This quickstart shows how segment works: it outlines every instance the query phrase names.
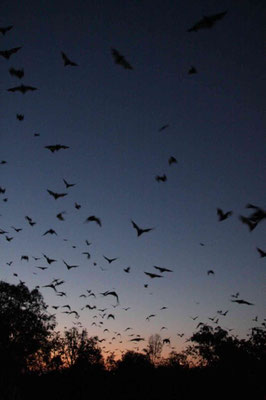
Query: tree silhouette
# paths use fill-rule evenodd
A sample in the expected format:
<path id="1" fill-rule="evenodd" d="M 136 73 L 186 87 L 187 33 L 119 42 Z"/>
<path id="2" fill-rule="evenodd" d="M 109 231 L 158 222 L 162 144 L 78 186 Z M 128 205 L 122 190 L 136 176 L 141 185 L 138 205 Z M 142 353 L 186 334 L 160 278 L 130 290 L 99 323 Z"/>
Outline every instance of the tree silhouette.
<path id="1" fill-rule="evenodd" d="M 163 343 L 160 335 L 158 334 L 154 334 L 149 337 L 147 349 L 146 347 L 145 351 L 146 353 L 150 358 L 153 364 L 156 364 L 160 359 L 163 346 Z"/>

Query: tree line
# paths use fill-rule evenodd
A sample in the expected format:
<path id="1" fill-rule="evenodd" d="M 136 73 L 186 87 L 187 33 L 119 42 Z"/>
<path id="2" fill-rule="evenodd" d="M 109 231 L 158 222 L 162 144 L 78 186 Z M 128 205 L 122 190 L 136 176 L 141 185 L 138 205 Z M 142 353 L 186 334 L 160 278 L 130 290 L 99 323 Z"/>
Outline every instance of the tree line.
<path id="1" fill-rule="evenodd" d="M 162 358 L 163 341 L 159 334 L 150 335 L 147 346 L 141 352 L 129 350 L 123 353 L 118 360 L 113 352 L 104 358 L 98 337 L 90 337 L 87 330 L 74 327 L 61 333 L 56 331 L 56 321 L 54 316 L 49 314 L 42 296 L 38 289 L 29 290 L 24 283 L 13 285 L 0 280 L 0 400 L 28 400 L 35 399 L 68 400 L 72 399 L 79 400 L 88 399 L 95 393 L 99 398 L 118 399 L 193 399 L 198 396 L 210 399 L 242 399 L 249 398 L 266 400 L 265 381 L 266 353 L 265 349 L 266 337 L 265 324 L 251 329 L 246 339 L 240 339 L 219 326 L 213 327 L 202 323 L 189 340 L 189 344 L 186 349 L 179 353 L 172 351 L 167 358 Z"/>

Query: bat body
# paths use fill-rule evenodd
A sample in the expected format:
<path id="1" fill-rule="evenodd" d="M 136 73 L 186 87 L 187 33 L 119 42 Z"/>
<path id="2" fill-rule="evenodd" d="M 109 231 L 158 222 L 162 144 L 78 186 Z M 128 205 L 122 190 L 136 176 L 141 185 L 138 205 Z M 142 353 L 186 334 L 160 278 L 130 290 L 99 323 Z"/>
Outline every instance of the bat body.
<path id="1" fill-rule="evenodd" d="M 223 18 L 227 13 L 227 11 L 225 11 L 223 12 L 207 16 L 205 16 L 200 20 L 193 25 L 189 30 L 188 28 L 188 32 L 196 32 L 201 29 L 209 29 L 213 27 L 215 23 Z"/>
<path id="2" fill-rule="evenodd" d="M 87 222 L 96 222 L 100 227 L 102 226 L 101 221 L 99 218 L 93 215 L 91 216 L 90 216 L 84 221 Z"/>
<path id="3" fill-rule="evenodd" d="M 120 54 L 116 49 L 112 48 L 111 49 L 112 55 L 114 59 L 115 63 L 120 65 L 126 69 L 134 70 L 133 69 L 133 68 L 125 58 L 125 57 Z"/>
<path id="4" fill-rule="evenodd" d="M 231 300 L 231 302 L 234 302 L 239 304 L 254 305 L 254 304 L 244 300 L 240 299 L 241 300 Z"/>
<path id="5" fill-rule="evenodd" d="M 110 264 L 114 261 L 118 259 L 117 258 L 113 258 L 111 259 L 103 255 L 103 257 L 104 257 L 107 262 L 108 260 L 109 265 Z"/>
<path id="6" fill-rule="evenodd" d="M 170 165 L 174 163 L 177 163 L 177 161 L 175 157 L 173 156 L 171 156 L 168 160 L 168 164 Z"/>
<path id="7" fill-rule="evenodd" d="M 232 215 L 232 211 L 224 212 L 219 208 L 217 208 L 217 214 L 220 222 L 221 221 L 222 221 L 226 219 L 230 216 Z"/>
<path id="8" fill-rule="evenodd" d="M 61 197 L 63 197 L 67 195 L 67 193 L 57 193 L 52 191 L 48 189 L 47 190 L 47 191 L 50 195 L 54 197 L 55 201 L 56 200 Z"/>
<path id="9" fill-rule="evenodd" d="M 171 270 L 166 268 L 155 266 L 153 267 L 158 270 L 159 270 L 160 273 L 167 272 L 174 272 Z"/>
<path id="10" fill-rule="evenodd" d="M 157 175 L 155 178 L 157 182 L 161 182 L 159 181 L 163 182 L 166 182 L 167 181 L 167 177 L 165 174 L 161 176 Z"/>
<path id="11" fill-rule="evenodd" d="M 132 219 L 131 222 L 133 226 L 136 230 L 137 231 L 137 235 L 138 237 L 142 235 L 144 233 L 146 233 L 154 229 L 155 228 L 140 228 Z"/>
<path id="12" fill-rule="evenodd" d="M 22 69 L 16 69 L 12 67 L 9 70 L 10 75 L 13 76 L 14 76 L 20 79 L 24 76 L 24 70 Z"/>
<path id="13" fill-rule="evenodd" d="M 0 56 L 4 57 L 4 58 L 8 59 L 14 54 L 22 48 L 20 47 L 15 47 L 17 48 L 13 48 L 8 50 L 4 50 L 0 51 Z"/>
<path id="14" fill-rule="evenodd" d="M 34 91 L 38 89 L 36 87 L 28 86 L 27 86 L 23 84 L 19 85 L 21 86 L 18 86 L 7 89 L 7 91 L 12 92 L 22 92 L 20 93 L 24 94 L 29 91 Z"/>
<path id="15" fill-rule="evenodd" d="M 153 279 L 154 278 L 161 278 L 164 276 L 156 274 L 147 272 L 144 272 L 146 275 Z"/>
<path id="16" fill-rule="evenodd" d="M 64 62 L 64 66 L 78 66 L 78 64 L 72 61 L 68 58 L 64 52 L 61 52 L 61 56 L 62 56 Z"/>
<path id="17" fill-rule="evenodd" d="M 61 149 L 68 149 L 69 147 L 65 145 L 57 144 L 56 145 L 52 145 L 46 146 L 44 147 L 46 148 L 52 152 L 53 154 L 55 151 L 59 151 Z"/>
<path id="18" fill-rule="evenodd" d="M 0 33 L 2 33 L 4 35 L 13 28 L 13 25 L 9 25 L 11 26 L 4 27 L 0 27 Z"/>

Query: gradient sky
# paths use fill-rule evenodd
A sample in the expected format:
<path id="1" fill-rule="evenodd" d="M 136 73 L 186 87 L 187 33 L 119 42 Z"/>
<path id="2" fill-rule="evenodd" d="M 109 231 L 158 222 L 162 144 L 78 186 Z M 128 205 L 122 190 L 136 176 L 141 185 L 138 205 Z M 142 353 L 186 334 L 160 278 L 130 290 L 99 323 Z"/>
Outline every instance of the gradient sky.
<path id="1" fill-rule="evenodd" d="M 15 284 L 22 280 L 31 288 L 48 284 L 55 278 L 65 279 L 65 284 L 57 288 L 67 293 L 67 298 L 58 297 L 52 289 L 40 288 L 45 300 L 50 306 L 68 304 L 81 315 L 79 320 L 57 311 L 58 330 L 80 321 L 90 334 L 106 339 L 106 349 L 132 349 L 136 347 L 130 340 L 129 333 L 139 334 L 147 340 L 151 334 L 158 333 L 171 340 L 171 348 L 182 349 L 200 321 L 211 324 L 209 317 L 219 317 L 219 325 L 243 338 L 256 323 L 251 320 L 258 316 L 258 325 L 265 319 L 265 258 L 260 257 L 256 247 L 266 250 L 265 221 L 251 233 L 239 219 L 239 214 L 249 216 L 248 202 L 265 208 L 266 201 L 265 78 L 265 5 L 263 1 L 191 0 L 186 2 L 165 0 L 129 0 L 59 1 L 1 1 L 0 8 L 0 26 L 14 25 L 13 29 L 0 37 L 0 50 L 23 46 L 9 61 L 1 57 L 0 161 L 5 159 L 8 163 L 0 166 L 0 186 L 7 190 L 0 198 L 0 227 L 14 239 L 8 242 L 3 234 L 0 238 L 1 260 L 0 279 Z M 203 16 L 227 11 L 227 15 L 211 29 L 187 32 Z M 132 66 L 132 71 L 114 63 L 110 48 L 116 48 Z M 115 315 L 115 320 L 100 317 L 97 310 L 79 310 L 86 304 L 96 305 Z M 156 272 L 154 265 L 170 268 L 172 273 L 163 273 L 163 278 L 151 280 L 143 271 Z M 6 90 L 22 83 L 39 88 L 24 95 Z M 115 301 L 111 296 L 103 297 L 98 293 L 114 289 L 120 297 L 120 306 L 113 308 Z M 239 298 L 253 302 L 254 306 L 240 305 L 231 302 L 231 295 L 240 291 Z M 234 212 L 227 220 L 219 222 L 216 213 L 217 207 Z M 25 76 L 21 81 L 8 73 L 9 67 L 24 68 Z M 141 227 L 155 229 L 138 237 L 131 224 L 131 218 Z M 53 153 L 43 147 L 57 143 L 67 145 L 69 149 Z M 35 266 L 48 266 L 43 253 L 58 261 L 43 272 Z M 103 223 L 101 228 L 93 222 L 83 223 L 90 214 L 99 217 Z M 64 67 L 61 51 L 79 65 Z M 55 201 L 48 193 L 47 189 L 68 195 Z M 79 298 L 88 288 L 95 292 L 96 298 Z M 155 176 L 167 174 L 167 182 L 156 182 Z M 62 260 L 80 267 L 68 271 Z M 59 236 L 41 235 L 52 227 Z M 32 228 L 25 219 L 26 214 L 37 222 Z M 175 156 L 179 163 L 168 166 L 169 156 Z M 65 210 L 65 221 L 58 221 L 56 214 Z M 123 344 L 119 337 L 111 342 L 114 332 L 121 332 Z M 109 265 L 102 256 L 119 259 Z M 226 317 L 217 315 L 217 310 L 229 310 Z M 188 75 L 190 66 L 195 66 L 198 74 Z M 66 190 L 63 179 L 76 185 Z M 16 119 L 17 112 L 25 115 L 21 122 Z M 83 251 L 91 252 L 91 259 L 87 261 Z M 21 261 L 21 255 L 29 255 L 30 261 Z M 11 226 L 24 229 L 17 234 Z M 151 314 L 157 314 L 148 322 L 145 318 Z M 74 206 L 75 202 L 82 204 L 79 211 Z M 125 273 L 123 269 L 130 266 L 130 274 Z M 124 332 L 126 327 L 133 327 L 132 331 Z M 177 332 L 185 334 L 183 338 L 177 337 Z M 141 342 L 139 349 L 143 348 L 147 342 Z M 206 274 L 211 268 L 215 275 Z M 159 131 L 167 123 L 168 129 Z M 36 262 L 31 256 L 42 258 Z M 86 239 L 93 244 L 87 247 Z M 102 332 L 106 327 L 111 333 Z"/>

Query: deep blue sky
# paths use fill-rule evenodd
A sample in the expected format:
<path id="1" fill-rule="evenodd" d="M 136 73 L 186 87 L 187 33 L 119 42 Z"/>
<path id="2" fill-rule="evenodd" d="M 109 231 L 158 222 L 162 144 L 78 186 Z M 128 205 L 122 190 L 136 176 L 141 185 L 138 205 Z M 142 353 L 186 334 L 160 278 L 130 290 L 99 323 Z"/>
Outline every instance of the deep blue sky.
<path id="1" fill-rule="evenodd" d="M 264 221 L 251 234 L 239 219 L 239 215 L 249 215 L 246 203 L 252 203 L 265 208 L 266 201 L 265 98 L 265 5 L 263 1 L 173 1 L 167 0 L 79 1 L 8 1 L 2 0 L 0 10 L 0 26 L 14 25 L 13 29 L 0 38 L 0 50 L 23 46 L 8 62 L 1 56 L 0 65 L 1 114 L 0 159 L 8 162 L 0 167 L 0 186 L 7 191 L 1 195 L 0 226 L 14 240 L 8 241 L 1 234 L 1 279 L 16 283 L 21 279 L 31 288 L 48 284 L 55 278 L 65 279 L 65 284 L 57 288 L 67 292 L 68 298 L 57 297 L 51 289 L 41 289 L 46 302 L 51 305 L 69 305 L 80 313 L 80 321 L 90 334 L 111 339 L 115 332 L 121 332 L 123 344 L 113 341 L 112 348 L 134 348 L 124 330 L 128 326 L 146 339 L 165 325 L 168 329 L 161 332 L 162 337 L 170 337 L 172 346 L 179 350 L 200 321 L 211 323 L 207 318 L 217 316 L 217 310 L 229 311 L 226 317 L 220 317 L 219 324 L 243 337 L 254 324 L 253 319 L 257 314 L 259 324 L 265 316 L 265 258 L 260 258 L 256 246 L 266 250 Z M 226 11 L 227 15 L 212 28 L 188 33 L 188 29 L 204 16 Z M 134 68 L 130 71 L 114 63 L 110 48 L 116 48 Z M 115 321 L 100 318 L 98 311 L 79 310 L 85 304 L 95 305 L 115 315 Z M 174 273 L 165 273 L 163 278 L 151 280 L 143 271 L 155 272 L 154 265 L 172 269 Z M 60 308 L 57 313 L 58 329 L 72 326 L 74 318 L 61 313 Z M 6 90 L 22 83 L 39 88 L 24 95 Z M 122 305 L 114 309 L 115 299 L 104 298 L 98 293 L 115 289 Z M 216 207 L 233 211 L 233 216 L 222 222 L 218 222 Z M 231 294 L 240 292 L 239 298 L 253 302 L 255 307 L 231 303 Z M 131 219 L 141 227 L 154 227 L 152 231 L 137 238 Z M 24 68 L 25 76 L 21 81 L 8 73 L 9 67 Z M 58 260 L 44 272 L 34 267 L 47 265 L 42 253 Z M 58 143 L 66 145 L 70 148 L 53 153 L 43 147 Z M 80 66 L 64 67 L 61 51 Z M 84 221 L 90 214 L 101 218 L 102 227 Z M 69 194 L 55 201 L 46 190 Z M 89 289 L 96 293 L 96 299 L 78 297 Z M 166 173 L 168 182 L 156 182 L 155 176 Z M 65 221 L 59 222 L 55 214 L 66 210 Z M 26 214 L 38 223 L 31 228 L 25 219 Z M 68 271 L 62 260 L 80 267 Z M 59 236 L 41 235 L 52 227 Z M 175 156 L 179 163 L 168 166 L 169 156 Z M 109 265 L 102 256 L 119 259 Z M 16 119 L 17 112 L 26 115 L 22 123 Z M 65 189 L 63 178 L 76 186 Z M 192 65 L 199 73 L 192 75 L 187 74 Z M 83 251 L 91 252 L 91 259 L 87 261 Z M 21 261 L 21 255 L 29 255 L 30 261 Z M 176 332 L 185 332 L 183 340 L 177 337 Z M 75 210 L 74 202 L 81 203 L 81 210 Z M 11 226 L 24 228 L 17 234 Z M 122 270 L 129 265 L 131 269 L 128 275 Z M 145 318 L 151 314 L 157 315 L 148 322 Z M 168 128 L 159 133 L 159 128 L 167 124 Z M 211 268 L 216 275 L 206 275 Z M 93 243 L 86 247 L 85 238 Z M 31 256 L 42 257 L 38 262 Z M 111 333 L 102 333 L 106 327 Z M 122 307 L 132 307 L 128 312 Z"/>

